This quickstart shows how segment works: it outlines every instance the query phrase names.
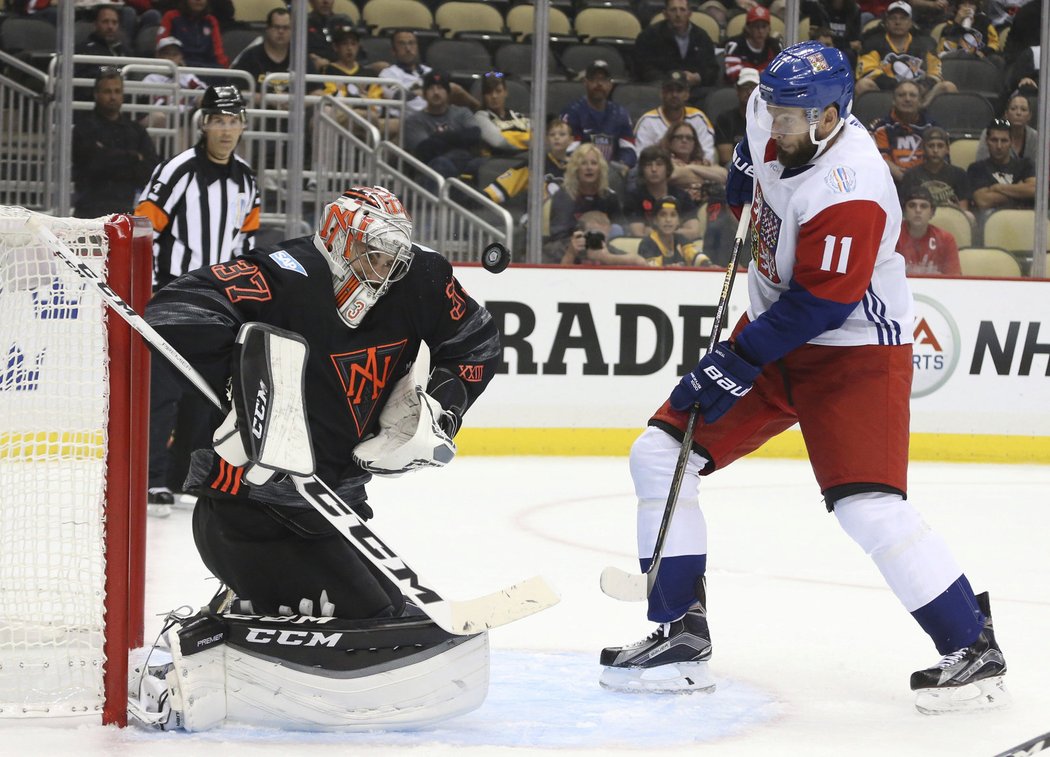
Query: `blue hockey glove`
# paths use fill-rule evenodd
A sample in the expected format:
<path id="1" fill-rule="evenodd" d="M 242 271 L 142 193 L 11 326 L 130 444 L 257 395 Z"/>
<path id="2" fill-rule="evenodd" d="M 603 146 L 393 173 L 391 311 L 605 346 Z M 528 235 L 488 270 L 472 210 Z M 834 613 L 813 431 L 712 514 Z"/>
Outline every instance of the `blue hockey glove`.
<path id="1" fill-rule="evenodd" d="M 671 393 L 669 400 L 672 407 L 678 411 L 687 411 L 694 403 L 698 404 L 705 423 L 713 423 L 726 413 L 738 399 L 750 391 L 754 381 L 761 372 L 761 368 L 753 365 L 732 350 L 729 342 L 724 341 L 717 344 L 699 363 L 691 372 L 685 375 Z"/>
<path id="2" fill-rule="evenodd" d="M 751 202 L 754 192 L 754 168 L 746 138 L 736 145 L 726 183 L 726 200 L 729 205 L 738 208 Z"/>

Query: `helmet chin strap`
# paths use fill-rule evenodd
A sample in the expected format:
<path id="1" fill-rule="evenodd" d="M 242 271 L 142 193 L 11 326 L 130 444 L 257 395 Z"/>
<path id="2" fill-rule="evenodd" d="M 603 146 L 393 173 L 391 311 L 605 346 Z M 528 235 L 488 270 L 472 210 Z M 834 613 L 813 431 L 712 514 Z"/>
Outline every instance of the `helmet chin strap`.
<path id="1" fill-rule="evenodd" d="M 840 117 L 828 136 L 823 139 L 816 139 L 816 133 L 817 123 L 811 123 L 809 129 L 809 136 L 812 142 L 817 148 L 816 152 L 811 160 L 815 160 L 826 150 L 830 143 L 841 130 L 845 123 L 845 119 Z"/>

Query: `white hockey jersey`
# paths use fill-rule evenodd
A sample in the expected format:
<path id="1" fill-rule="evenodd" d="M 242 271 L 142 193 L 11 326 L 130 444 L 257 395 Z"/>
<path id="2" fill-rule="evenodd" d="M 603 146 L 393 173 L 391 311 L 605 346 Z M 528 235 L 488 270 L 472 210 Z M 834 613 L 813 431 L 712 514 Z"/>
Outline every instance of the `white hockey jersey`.
<path id="1" fill-rule="evenodd" d="M 890 172 L 864 127 L 851 115 L 832 146 L 807 166 L 787 170 L 778 160 L 770 135 L 748 118 L 747 139 L 754 165 L 755 195 L 751 217 L 752 259 L 749 265 L 750 324 L 738 341 L 748 355 L 762 363 L 778 358 L 805 342 L 823 345 L 899 345 L 913 342 L 913 308 L 903 257 L 894 250 L 902 221 L 899 200 Z M 748 108 L 751 112 L 759 93 L 757 87 Z"/>

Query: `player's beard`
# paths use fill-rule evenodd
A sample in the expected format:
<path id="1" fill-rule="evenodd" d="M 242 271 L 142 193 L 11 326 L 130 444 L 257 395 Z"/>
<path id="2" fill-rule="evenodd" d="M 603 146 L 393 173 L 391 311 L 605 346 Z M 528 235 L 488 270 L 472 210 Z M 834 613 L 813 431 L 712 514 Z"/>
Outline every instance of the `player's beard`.
<path id="1" fill-rule="evenodd" d="M 803 166 L 810 162 L 816 154 L 817 146 L 807 136 L 806 141 L 797 143 L 791 151 L 785 151 L 780 141 L 775 141 L 775 148 L 778 161 L 786 168 L 794 168 Z"/>

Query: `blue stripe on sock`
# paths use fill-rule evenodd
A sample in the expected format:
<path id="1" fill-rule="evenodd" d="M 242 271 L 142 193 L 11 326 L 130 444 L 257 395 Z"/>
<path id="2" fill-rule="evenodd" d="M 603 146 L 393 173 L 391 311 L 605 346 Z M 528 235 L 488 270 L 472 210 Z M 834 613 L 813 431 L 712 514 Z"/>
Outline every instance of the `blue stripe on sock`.
<path id="1" fill-rule="evenodd" d="M 698 581 L 706 571 L 706 554 L 663 557 L 655 584 L 648 600 L 648 620 L 661 623 L 669 622 L 680 618 L 697 600 L 695 588 Z M 639 560 L 643 574 L 648 569 L 652 558 L 645 558 Z"/>
<path id="2" fill-rule="evenodd" d="M 970 645 L 977 639 L 983 629 L 985 618 L 979 608 L 971 587 L 965 575 L 961 575 L 954 583 L 932 601 L 911 613 L 918 623 L 934 642 L 939 653 L 945 655 Z"/>

